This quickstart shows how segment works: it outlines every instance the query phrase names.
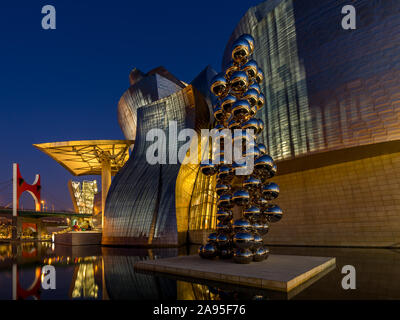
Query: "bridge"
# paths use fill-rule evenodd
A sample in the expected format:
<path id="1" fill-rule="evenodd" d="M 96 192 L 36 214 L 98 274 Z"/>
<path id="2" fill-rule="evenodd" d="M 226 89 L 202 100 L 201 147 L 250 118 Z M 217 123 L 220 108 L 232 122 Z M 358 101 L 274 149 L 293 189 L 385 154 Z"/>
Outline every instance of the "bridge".
<path id="1" fill-rule="evenodd" d="M 5 217 L 12 220 L 12 239 L 15 240 L 21 239 L 23 235 L 24 229 L 29 228 L 34 234 L 37 233 L 37 239 L 42 239 L 43 224 L 42 218 L 70 218 L 70 221 L 79 220 L 86 218 L 91 218 L 94 214 L 85 214 L 76 212 L 62 211 L 46 211 L 44 205 L 45 201 L 41 198 L 42 185 L 41 187 L 40 175 L 37 175 L 33 184 L 28 184 L 23 178 L 20 172 L 18 164 L 14 163 L 13 168 L 12 191 L 12 209 L 8 205 L 0 208 L 0 217 Z M 35 209 L 29 210 L 24 210 L 19 207 L 20 197 L 25 192 L 29 193 L 35 201 Z M 9 180 L 0 184 L 1 189 L 6 190 L 11 186 Z M 44 235 L 48 232 L 44 232 L 43 235 Z"/>
<path id="2" fill-rule="evenodd" d="M 34 218 L 38 219 L 47 217 L 70 218 L 89 218 L 93 216 L 92 214 L 85 214 L 73 212 L 63 211 L 56 212 L 58 211 L 51 212 L 45 211 L 23 210 L 19 209 L 17 212 L 18 216 L 23 217 L 30 218 Z M 11 208 L 0 208 L 0 216 L 9 217 L 11 218 L 13 214 L 13 209 Z"/>

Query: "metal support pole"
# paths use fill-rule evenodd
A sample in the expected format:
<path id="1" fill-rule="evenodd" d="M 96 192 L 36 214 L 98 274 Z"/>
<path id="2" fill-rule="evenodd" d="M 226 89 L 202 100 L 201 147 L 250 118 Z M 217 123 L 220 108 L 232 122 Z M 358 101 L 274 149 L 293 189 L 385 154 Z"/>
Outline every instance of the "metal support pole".
<path id="1" fill-rule="evenodd" d="M 18 272 L 17 265 L 15 262 L 12 266 L 12 300 L 17 300 L 17 290 Z"/>
<path id="2" fill-rule="evenodd" d="M 17 187 L 17 164 L 15 163 L 13 163 L 13 217 L 17 217 L 18 204 Z"/>
<path id="3" fill-rule="evenodd" d="M 104 228 L 105 220 L 104 214 L 105 210 L 105 205 L 107 196 L 111 183 L 111 163 L 109 159 L 103 159 L 102 164 L 102 173 L 101 177 L 102 183 L 102 228 Z"/>

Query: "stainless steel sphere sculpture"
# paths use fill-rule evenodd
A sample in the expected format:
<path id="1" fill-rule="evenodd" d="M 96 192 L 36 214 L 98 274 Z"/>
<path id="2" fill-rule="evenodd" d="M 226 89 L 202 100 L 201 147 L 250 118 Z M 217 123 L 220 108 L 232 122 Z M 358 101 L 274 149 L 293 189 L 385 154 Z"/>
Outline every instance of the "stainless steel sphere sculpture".
<path id="1" fill-rule="evenodd" d="M 235 163 L 227 165 L 224 160 L 224 151 L 223 139 L 220 139 L 218 151 L 213 157 L 218 156 L 220 160 L 215 164 L 210 162 L 201 165 L 201 172 L 208 176 L 217 175 L 216 193 L 219 197 L 217 201 L 218 210 L 216 214 L 217 221 L 216 232 L 210 234 L 207 243 L 199 248 L 199 255 L 203 258 L 212 259 L 218 257 L 222 259 L 233 258 L 235 262 L 245 264 L 254 261 L 258 262 L 268 258 L 269 250 L 264 246 L 262 237 L 268 233 L 270 223 L 278 222 L 282 217 L 282 210 L 278 205 L 270 203 L 279 196 L 279 188 L 277 184 L 269 181 L 276 173 L 276 165 L 271 157 L 267 153 L 266 146 L 258 142 L 246 149 L 246 142 L 252 129 L 255 134 L 254 139 L 263 131 L 264 125 L 263 120 L 255 118 L 256 114 L 264 106 L 265 98 L 261 92 L 260 85 L 264 78 L 264 74 L 255 61 L 251 59 L 255 44 L 252 35 L 244 34 L 235 41 L 232 46 L 232 60 L 221 74 L 219 74 L 213 79 L 210 90 L 219 99 L 214 107 L 215 127 L 220 132 L 224 129 L 242 129 L 241 134 L 232 135 L 234 140 L 240 139 L 243 146 L 243 156 L 249 156 L 254 157 L 254 169 L 251 175 L 245 176 L 236 175 L 236 170 L 244 165 Z M 234 216 L 241 217 L 232 223 Z"/>

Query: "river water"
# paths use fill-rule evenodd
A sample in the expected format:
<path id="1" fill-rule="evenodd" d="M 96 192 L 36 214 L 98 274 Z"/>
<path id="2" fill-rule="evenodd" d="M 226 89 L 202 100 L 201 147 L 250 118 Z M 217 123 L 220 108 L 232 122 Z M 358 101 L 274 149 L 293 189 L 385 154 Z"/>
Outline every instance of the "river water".
<path id="1" fill-rule="evenodd" d="M 296 299 L 400 299 L 400 250 L 352 248 L 286 247 L 269 247 L 271 254 L 283 254 L 336 257 L 336 267 L 311 280 L 287 294 L 245 287 L 191 279 L 140 273 L 134 271 L 134 265 L 137 261 L 182 255 L 197 254 L 197 246 L 161 249 L 116 248 L 112 247 L 90 246 L 71 247 L 51 244 L 50 242 L 27 242 L 16 244 L 0 242 L 0 300 L 9 299 L 40 299 L 44 300 L 87 299 L 105 300 L 122 299 L 145 300 L 191 300 Z M 55 267 L 56 275 L 56 289 L 44 290 L 41 285 L 41 270 L 44 265 L 51 265 Z M 345 275 L 340 272 L 345 265 L 353 265 L 356 271 L 356 289 L 345 290 L 342 286 L 342 280 Z"/>

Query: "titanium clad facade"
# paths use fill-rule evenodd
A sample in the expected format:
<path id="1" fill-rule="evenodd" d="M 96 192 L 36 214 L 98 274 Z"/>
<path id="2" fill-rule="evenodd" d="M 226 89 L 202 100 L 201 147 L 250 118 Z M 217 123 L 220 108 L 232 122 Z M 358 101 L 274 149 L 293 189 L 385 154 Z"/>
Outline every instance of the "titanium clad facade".
<path id="1" fill-rule="evenodd" d="M 207 66 L 203 71 L 199 73 L 191 83 L 195 88 L 199 90 L 205 99 L 209 107 L 210 111 L 210 118 L 214 120 L 213 113 L 213 109 L 212 109 L 217 100 L 215 96 L 211 93 L 210 89 L 211 81 L 216 74 L 217 76 L 217 72 L 209 66 Z"/>
<path id="2" fill-rule="evenodd" d="M 257 45 L 253 56 L 266 75 L 262 87 L 266 97 L 266 105 L 260 113 L 266 125 L 262 138 L 272 156 L 279 160 L 292 158 L 307 154 L 393 140 L 400 139 L 400 2 L 395 0 L 383 0 L 377 1 L 361 0 L 350 2 L 356 9 L 357 19 L 356 30 L 344 30 L 341 26 L 341 9 L 348 1 L 328 0 L 314 1 L 292 0 L 270 0 L 248 10 L 236 27 L 226 47 L 223 59 L 223 66 L 230 61 L 230 48 L 233 41 L 243 33 L 249 33 L 254 37 Z"/>
<path id="3" fill-rule="evenodd" d="M 135 140 L 137 124 L 137 109 L 177 92 L 186 86 L 171 75 L 163 67 L 159 67 L 145 74 L 137 69 L 133 69 L 129 77 L 131 85 L 130 87 L 123 95 L 120 99 L 118 105 L 118 120 L 121 128 L 127 140 Z"/>
<path id="4" fill-rule="evenodd" d="M 353 1 L 333 0 L 308 1 L 304 0 L 269 0 L 249 9 L 237 25 L 226 47 L 223 59 L 223 66 L 230 60 L 230 48 L 233 41 L 243 33 L 250 33 L 255 39 L 256 45 L 253 57 L 266 74 L 262 86 L 267 102 L 259 115 L 266 125 L 261 141 L 266 144 L 269 152 L 278 162 L 278 175 L 273 179 L 281 188 L 278 202 L 284 213 L 282 220 L 272 228 L 264 240 L 270 244 L 286 245 L 399 247 L 400 221 L 400 184 L 400 2 L 395 0 L 357 0 Z M 344 30 L 341 23 L 343 16 L 342 7 L 351 4 L 356 8 L 356 30 Z M 194 239 L 204 239 L 204 235 L 199 232 L 190 236 Z"/>
<path id="5" fill-rule="evenodd" d="M 187 222 L 190 203 L 180 204 L 180 195 L 183 191 L 181 186 L 177 184 L 177 178 L 180 171 L 181 164 L 169 164 L 169 152 L 171 148 L 179 149 L 187 141 L 177 141 L 176 137 L 169 137 L 170 121 L 177 121 L 177 131 L 188 128 L 194 129 L 199 133 L 201 128 L 208 128 L 210 119 L 208 105 L 198 90 L 190 85 L 166 97 L 147 104 L 137 109 L 136 134 L 136 141 L 130 158 L 126 164 L 114 178 L 108 194 L 105 213 L 105 227 L 103 231 L 103 244 L 120 244 L 151 246 L 174 246 L 186 242 Z M 166 164 L 149 164 L 146 158 L 146 152 L 153 141 L 146 141 L 146 136 L 149 131 L 156 128 L 161 129 L 165 132 Z M 176 213 L 179 206 L 182 212 L 185 212 L 185 218 Z M 189 182 L 187 193 L 191 193 Z M 142 80 L 133 86 L 141 85 Z"/>

